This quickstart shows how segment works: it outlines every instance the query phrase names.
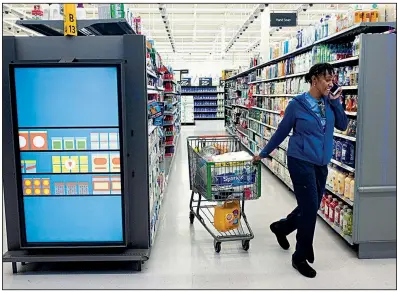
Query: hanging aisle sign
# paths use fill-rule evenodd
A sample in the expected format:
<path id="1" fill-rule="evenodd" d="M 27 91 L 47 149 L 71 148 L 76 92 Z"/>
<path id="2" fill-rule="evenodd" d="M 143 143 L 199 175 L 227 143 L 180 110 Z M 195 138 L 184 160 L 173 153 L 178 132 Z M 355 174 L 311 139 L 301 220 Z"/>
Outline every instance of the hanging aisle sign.
<path id="1" fill-rule="evenodd" d="M 202 77 L 204 78 L 199 78 L 199 86 L 212 86 L 212 78 L 206 77 Z"/>
<path id="2" fill-rule="evenodd" d="M 182 78 L 180 83 L 181 85 L 182 86 L 186 86 L 184 87 L 188 86 L 191 86 L 191 78 Z"/>
<path id="3" fill-rule="evenodd" d="M 64 4 L 64 36 L 77 36 L 77 29 L 76 10 L 76 4 Z"/>
<path id="4" fill-rule="evenodd" d="M 297 13 L 270 13 L 270 26 L 273 27 L 292 27 L 297 26 Z"/>

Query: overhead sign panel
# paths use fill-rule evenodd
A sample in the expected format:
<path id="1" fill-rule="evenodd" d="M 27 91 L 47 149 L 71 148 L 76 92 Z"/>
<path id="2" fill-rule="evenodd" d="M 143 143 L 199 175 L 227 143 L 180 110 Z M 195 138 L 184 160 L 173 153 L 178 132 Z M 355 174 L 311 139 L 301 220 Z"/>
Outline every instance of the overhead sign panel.
<path id="1" fill-rule="evenodd" d="M 292 27 L 297 26 L 297 13 L 270 13 L 270 26 L 273 27 Z"/>
<path id="2" fill-rule="evenodd" d="M 181 86 L 186 86 L 184 87 L 191 86 L 191 78 L 182 78 L 181 81 Z"/>
<path id="3" fill-rule="evenodd" d="M 212 86 L 212 78 L 208 77 L 201 77 L 203 78 L 199 78 L 199 86 Z"/>

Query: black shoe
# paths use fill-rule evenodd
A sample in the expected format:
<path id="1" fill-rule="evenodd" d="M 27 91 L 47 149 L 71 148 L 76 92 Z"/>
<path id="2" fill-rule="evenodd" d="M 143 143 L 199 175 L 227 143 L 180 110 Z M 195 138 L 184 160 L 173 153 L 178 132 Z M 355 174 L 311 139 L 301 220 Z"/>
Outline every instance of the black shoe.
<path id="1" fill-rule="evenodd" d="M 277 228 L 277 222 L 270 224 L 270 229 L 276 236 L 277 240 L 279 244 L 284 250 L 288 250 L 290 246 L 290 245 L 286 236 L 281 233 L 280 232 Z"/>
<path id="2" fill-rule="evenodd" d="M 306 261 L 298 262 L 294 262 L 294 260 L 292 260 L 292 266 L 297 270 L 304 276 L 308 278 L 312 278 L 316 277 L 316 272 Z"/>

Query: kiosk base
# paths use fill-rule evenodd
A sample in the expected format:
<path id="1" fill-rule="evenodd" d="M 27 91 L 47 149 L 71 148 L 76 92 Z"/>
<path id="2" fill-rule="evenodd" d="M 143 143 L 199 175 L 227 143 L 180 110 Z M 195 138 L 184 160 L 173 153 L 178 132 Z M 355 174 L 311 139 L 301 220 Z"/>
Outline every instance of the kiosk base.
<path id="1" fill-rule="evenodd" d="M 6 252 L 3 256 L 3 262 L 12 262 L 12 270 L 15 275 L 17 272 L 17 263 L 24 265 L 27 263 L 76 262 L 130 262 L 134 263 L 134 269 L 137 271 L 141 271 L 143 263 L 149 259 L 150 249 L 124 249 L 122 250 L 116 250 L 111 252 L 107 251 L 90 252 L 77 250 L 69 253 L 63 253 L 36 251 L 29 251 L 25 250 L 11 251 Z"/>

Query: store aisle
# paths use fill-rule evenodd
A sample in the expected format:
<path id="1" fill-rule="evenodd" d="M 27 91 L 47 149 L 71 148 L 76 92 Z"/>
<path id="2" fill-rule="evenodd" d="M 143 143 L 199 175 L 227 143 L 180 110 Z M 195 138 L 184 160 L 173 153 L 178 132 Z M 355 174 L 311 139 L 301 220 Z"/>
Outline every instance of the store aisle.
<path id="1" fill-rule="evenodd" d="M 212 238 L 196 220 L 193 226 L 189 222 L 189 186 L 186 138 L 191 135 L 224 134 L 223 121 L 200 121 L 194 126 L 183 126 L 181 138 L 170 177 L 161 215 L 161 223 L 150 259 L 143 267 L 143 271 L 139 273 L 112 272 L 108 274 L 98 272 L 79 274 L 50 274 L 34 273 L 12 276 L 10 263 L 4 265 L 3 289 L 153 289 L 297 289 L 327 289 L 365 289 L 396 288 L 396 259 L 378 260 L 359 260 L 354 253 L 322 220 L 318 219 L 315 243 L 316 262 L 314 266 L 319 275 L 314 279 L 307 279 L 298 274 L 291 266 L 291 257 L 293 250 L 282 251 L 268 227 L 271 222 L 282 217 L 295 207 L 295 200 L 292 193 L 273 175 L 264 168 L 262 175 L 263 185 L 262 199 L 246 203 L 246 210 L 248 219 L 255 234 L 249 252 L 242 251 L 240 242 L 224 243 L 220 255 L 214 252 Z M 295 244 L 295 233 L 289 237 L 292 248 Z"/>

